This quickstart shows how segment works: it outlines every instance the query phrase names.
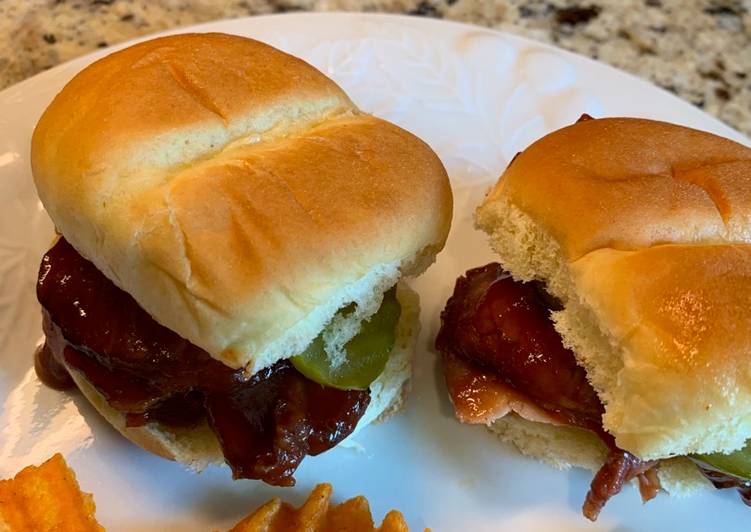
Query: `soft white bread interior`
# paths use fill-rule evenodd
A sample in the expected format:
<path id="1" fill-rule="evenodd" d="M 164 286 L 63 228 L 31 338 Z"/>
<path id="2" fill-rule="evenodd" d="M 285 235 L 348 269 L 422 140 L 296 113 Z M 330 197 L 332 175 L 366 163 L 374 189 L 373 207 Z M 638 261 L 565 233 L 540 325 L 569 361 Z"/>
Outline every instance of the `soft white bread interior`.
<path id="1" fill-rule="evenodd" d="M 224 459 L 219 443 L 214 433 L 206 422 L 189 429 L 177 429 L 165 427 L 156 423 L 149 423 L 140 427 L 126 427 L 125 416 L 111 407 L 103 396 L 79 372 L 69 368 L 70 373 L 77 386 L 99 413 L 125 437 L 147 451 L 178 462 L 195 471 L 200 471 L 212 463 L 223 463 Z M 419 299 L 416 293 L 401 282 L 397 290 L 397 297 L 403 310 L 397 326 L 395 346 L 382 373 L 371 385 L 371 399 L 369 405 L 351 437 L 358 431 L 372 422 L 381 420 L 401 407 L 409 385 L 411 374 L 411 360 L 419 331 Z"/>
<path id="2" fill-rule="evenodd" d="M 92 64 L 76 76 L 53 101 L 40 120 L 32 138 L 32 169 L 40 198 L 60 232 L 86 258 L 161 323 L 233 368 L 245 367 L 251 373 L 302 351 L 344 305 L 356 301 L 361 319 L 376 310 L 384 291 L 402 276 L 419 273 L 431 263 L 447 237 L 453 204 L 446 171 L 433 151 L 419 139 L 396 126 L 360 112 L 336 84 L 307 63 L 254 40 L 222 34 L 186 34 L 156 39 L 127 48 Z"/>
<path id="3" fill-rule="evenodd" d="M 519 280 L 541 279 L 564 304 L 564 310 L 553 314 L 557 329 L 575 354 L 606 407 L 603 424 L 620 446 L 645 460 L 701 452 L 727 452 L 741 448 L 751 435 L 751 315 L 747 309 L 751 294 L 751 177 L 751 149 L 714 135 L 666 123 L 619 118 L 584 121 L 553 133 L 536 142 L 516 158 L 477 211 L 477 226 L 488 233 L 503 265 Z"/>
<path id="4" fill-rule="evenodd" d="M 530 421 L 512 413 L 496 421 L 487 428 L 503 441 L 514 445 L 521 453 L 545 462 L 559 469 L 568 469 L 572 467 L 579 467 L 595 472 L 602 466 L 607 456 L 607 448 L 598 437 L 588 431 L 574 427 L 560 426 Z M 662 489 L 672 496 L 687 496 L 703 488 L 711 487 L 711 485 L 688 458 L 680 457 L 661 461 L 658 468 L 658 475 Z"/>

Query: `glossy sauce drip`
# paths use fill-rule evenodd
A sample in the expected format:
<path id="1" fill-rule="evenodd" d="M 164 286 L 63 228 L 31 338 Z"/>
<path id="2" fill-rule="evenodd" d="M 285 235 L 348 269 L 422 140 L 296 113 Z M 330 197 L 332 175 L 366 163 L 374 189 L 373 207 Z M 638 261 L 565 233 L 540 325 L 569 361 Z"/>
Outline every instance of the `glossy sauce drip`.
<path id="1" fill-rule="evenodd" d="M 34 365 L 35 371 L 40 381 L 49 387 L 58 390 L 65 390 L 75 386 L 66 368 L 57 361 L 47 343 L 45 343 L 37 348 L 34 354 Z"/>
<path id="2" fill-rule="evenodd" d="M 37 296 L 44 309 L 45 347 L 37 358 L 37 373 L 45 383 L 67 385 L 62 364 L 79 373 L 117 410 L 125 414 L 127 426 L 138 426 L 155 420 L 167 426 L 191 426 L 207 421 L 217 436 L 235 478 L 253 478 L 277 485 L 292 485 L 294 472 L 305 455 L 321 453 L 334 446 L 352 432 L 368 406 L 370 398 L 369 391 L 343 391 L 322 386 L 305 378 L 287 362 L 280 362 L 247 379 L 241 371 L 232 369 L 213 359 L 204 351 L 156 322 L 126 293 L 119 289 L 61 238 L 43 258 L 37 288 Z"/>
<path id="3" fill-rule="evenodd" d="M 747 505 L 751 507 L 751 481 L 743 479 L 715 470 L 711 469 L 700 464 L 697 464 L 703 475 L 718 489 L 729 489 L 733 488 L 737 489 L 739 495 L 742 501 Z"/>
<path id="4" fill-rule="evenodd" d="M 595 476 L 583 507 L 584 515 L 594 521 L 609 498 L 620 492 L 624 482 L 638 478 L 644 501 L 654 497 L 659 487 L 654 462 L 644 462 L 627 452 L 617 448 L 613 437 L 603 429 L 601 419 L 604 409 L 595 391 L 587 380 L 585 370 L 578 365 L 573 353 L 565 347 L 550 318 L 551 310 L 560 308 L 560 303 L 546 293 L 539 283 L 523 283 L 515 281 L 497 263 L 471 270 L 457 280 L 454 292 L 441 315 L 442 324 L 436 340 L 436 348 L 443 354 L 447 383 L 455 405 L 468 402 L 467 393 L 475 393 L 473 399 L 482 401 L 483 412 L 492 410 L 492 392 L 500 387 L 492 382 L 499 379 L 532 407 L 543 411 L 552 421 L 588 430 L 598 435 L 611 451 L 607 460 Z M 470 370 L 465 370 L 473 379 L 457 379 L 455 357 L 461 358 Z M 481 372 L 493 375 L 478 388 L 476 374 Z"/>

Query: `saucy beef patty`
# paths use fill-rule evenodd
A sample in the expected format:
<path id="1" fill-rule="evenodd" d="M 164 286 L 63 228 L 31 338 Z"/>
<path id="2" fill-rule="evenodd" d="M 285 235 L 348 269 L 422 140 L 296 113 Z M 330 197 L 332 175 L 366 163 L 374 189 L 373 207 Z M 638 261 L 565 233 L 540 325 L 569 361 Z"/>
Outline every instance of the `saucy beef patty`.
<path id="1" fill-rule="evenodd" d="M 584 515 L 594 521 L 609 498 L 619 493 L 625 482 L 638 477 L 642 498 L 646 501 L 654 497 L 660 487 L 656 472 L 656 462 L 645 462 L 616 446 L 613 436 L 603 429 L 601 419 L 604 409 L 595 391 L 587 380 L 585 370 L 578 365 L 572 352 L 565 348 L 550 319 L 550 310 L 560 310 L 560 303 L 546 293 L 541 283 L 517 283 L 497 262 L 471 270 L 457 280 L 454 292 L 441 315 L 442 324 L 435 345 L 445 358 L 459 357 L 479 371 L 491 373 L 498 377 L 509 387 L 560 423 L 588 430 L 597 435 L 609 449 L 609 454 L 604 464 L 594 477 L 583 507 Z"/>
<path id="2" fill-rule="evenodd" d="M 270 484 L 285 486 L 294 485 L 293 473 L 306 455 L 315 455 L 334 447 L 353 431 L 369 404 L 370 391 L 344 391 L 320 385 L 305 377 L 284 360 L 247 378 L 241 370 L 234 370 L 210 357 L 206 352 L 153 320 L 130 295 L 118 288 L 61 237 L 42 259 L 37 286 L 37 297 L 43 308 L 45 344 L 36 355 L 35 366 L 39 379 L 53 387 L 64 388 L 74 385 L 65 367 L 83 375 L 115 410 L 125 414 L 127 426 L 140 426 L 150 422 L 158 422 L 168 427 L 190 427 L 207 421 L 220 442 L 225 459 L 232 469 L 234 478 L 260 479 Z"/>

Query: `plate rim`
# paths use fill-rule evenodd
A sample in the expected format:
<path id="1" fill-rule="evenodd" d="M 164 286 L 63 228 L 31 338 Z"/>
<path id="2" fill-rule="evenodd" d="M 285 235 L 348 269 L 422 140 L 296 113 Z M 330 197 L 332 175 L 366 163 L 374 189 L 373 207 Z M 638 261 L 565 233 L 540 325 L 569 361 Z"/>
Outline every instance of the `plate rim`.
<path id="1" fill-rule="evenodd" d="M 450 26 L 467 31 L 481 31 L 515 41 L 521 44 L 560 54 L 569 59 L 587 64 L 596 68 L 605 69 L 614 75 L 624 76 L 634 83 L 638 83 L 644 88 L 657 91 L 694 112 L 704 115 L 704 119 L 712 121 L 715 128 L 723 130 L 736 141 L 751 146 L 751 138 L 718 118 L 697 107 L 688 101 L 649 80 L 627 71 L 577 52 L 571 51 L 546 42 L 539 41 L 529 37 L 498 29 L 465 22 L 397 13 L 339 11 L 308 11 L 275 13 L 232 18 L 224 18 L 165 29 L 139 36 L 99 49 L 94 50 L 61 63 L 0 90 L 0 106 L 5 98 L 28 85 L 39 83 L 48 77 L 53 78 L 68 69 L 76 68 L 74 76 L 87 65 L 112 53 L 135 44 L 159 37 L 185 33 L 198 32 L 225 31 L 218 29 L 207 29 L 214 26 L 241 25 L 254 21 L 265 19 L 292 18 L 348 18 L 364 20 L 373 19 L 386 19 L 399 22 L 427 26 Z"/>
<path id="2" fill-rule="evenodd" d="M 382 24 L 383 18 L 395 19 L 406 21 L 413 27 L 418 29 L 426 25 L 434 27 L 458 26 L 465 31 L 481 31 L 489 35 L 499 35 L 508 40 L 514 46 L 527 46 L 532 47 L 536 50 L 546 50 L 559 54 L 564 58 L 575 60 L 574 66 L 588 68 L 588 64 L 593 63 L 597 66 L 597 71 L 602 71 L 600 67 L 604 66 L 619 75 L 631 78 L 631 82 L 637 82 L 650 91 L 657 89 L 673 98 L 683 105 L 691 108 L 696 119 L 689 115 L 688 119 L 698 123 L 702 120 L 709 125 L 708 119 L 714 120 L 720 127 L 733 131 L 730 127 L 708 114 L 696 108 L 686 101 L 645 80 L 606 64 L 575 53 L 567 51 L 545 43 L 541 43 L 528 38 L 490 28 L 452 21 L 429 19 L 402 15 L 337 12 L 338 13 L 305 13 L 277 14 L 210 21 L 199 24 L 165 30 L 157 33 L 142 36 L 102 49 L 93 51 L 56 66 L 51 69 L 26 79 L 0 92 L 0 106 L 9 105 L 3 97 L 9 88 L 11 92 L 19 87 L 23 88 L 25 83 L 34 84 L 41 80 L 43 84 L 46 75 L 51 78 L 60 75 L 60 71 L 67 69 L 76 69 L 71 71 L 73 75 L 89 62 L 96 60 L 116 50 L 162 35 L 180 34 L 188 31 L 221 26 L 229 23 L 233 24 L 244 25 L 250 20 L 255 24 L 258 19 L 298 18 L 307 18 L 311 15 L 322 15 L 316 18 L 335 18 L 331 15 L 349 17 L 361 20 L 372 20 L 377 18 Z M 515 457 L 525 461 L 525 468 L 531 464 L 549 470 L 548 466 L 529 459 L 515 453 Z M 638 516 L 633 521 L 623 522 L 619 519 L 613 522 L 619 525 L 627 527 L 639 523 Z M 429 331 L 432 324 L 424 319 L 421 326 L 425 332 Z M 53 97 L 57 90 L 46 88 L 44 93 Z M 588 523 L 582 521 L 576 529 L 583 529 Z M 176 520 L 169 522 L 171 526 L 177 526 L 181 521 Z M 290 491 L 286 498 L 294 498 L 294 494 Z M 418 347 L 418 351 L 425 351 L 424 346 Z M 10 133 L 9 137 L 17 137 L 16 133 Z M 421 339 L 426 340 L 425 333 L 422 333 Z M 118 527 L 124 523 L 113 523 Z M 126 525 L 133 526 L 132 521 Z M 32 96 L 26 98 L 35 98 L 39 96 Z M 536 509 L 544 509 L 543 505 Z M 409 508 L 399 508 L 403 510 L 409 510 Z M 414 394 L 411 400 L 416 400 Z M 564 474 L 556 471 L 555 474 Z M 437 26 L 432 23 L 439 22 Z M 739 132 L 735 134 L 742 136 Z M 451 278 L 449 284 L 453 282 Z"/>

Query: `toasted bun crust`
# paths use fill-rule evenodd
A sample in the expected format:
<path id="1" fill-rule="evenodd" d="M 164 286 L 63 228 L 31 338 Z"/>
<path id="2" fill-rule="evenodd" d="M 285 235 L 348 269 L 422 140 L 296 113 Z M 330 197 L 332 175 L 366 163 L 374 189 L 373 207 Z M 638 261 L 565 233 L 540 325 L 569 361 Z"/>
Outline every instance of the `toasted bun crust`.
<path id="1" fill-rule="evenodd" d="M 604 427 L 614 435 L 619 446 L 647 460 L 699 452 L 726 452 L 740 448 L 751 435 L 751 315 L 747 310 L 751 289 L 751 185 L 751 149 L 714 135 L 664 123 L 637 119 L 604 119 L 581 122 L 549 135 L 531 146 L 515 160 L 477 211 L 477 225 L 488 233 L 505 266 L 519 279 L 542 279 L 566 307 L 554 315 L 557 329 L 576 356 L 605 405 Z"/>
<path id="2" fill-rule="evenodd" d="M 428 266 L 445 242 L 451 218 L 451 194 L 447 175 L 437 156 L 419 139 L 392 124 L 361 113 L 336 84 L 308 64 L 257 41 L 223 34 L 189 34 L 161 38 L 135 45 L 96 62 L 77 75 L 55 99 L 39 121 L 32 140 L 32 168 L 40 198 L 59 230 L 73 246 L 160 322 L 230 366 L 254 371 L 302 351 L 344 303 L 372 301 L 404 274 L 414 274 Z"/>
<path id="3" fill-rule="evenodd" d="M 72 378 L 83 394 L 103 417 L 130 441 L 147 451 L 180 463 L 195 471 L 200 471 L 211 465 L 225 462 L 219 442 L 207 423 L 188 429 L 172 429 L 154 422 L 140 427 L 126 427 L 124 414 L 113 409 L 102 395 L 78 372 L 69 368 Z M 397 328 L 396 342 L 383 373 L 371 385 L 371 402 L 350 438 L 368 424 L 381 420 L 401 408 L 410 383 L 411 371 L 411 361 L 419 331 L 419 298 L 415 292 L 401 282 L 398 286 L 397 296 L 402 307 L 402 313 Z M 346 440 L 339 445 L 347 445 Z"/>

